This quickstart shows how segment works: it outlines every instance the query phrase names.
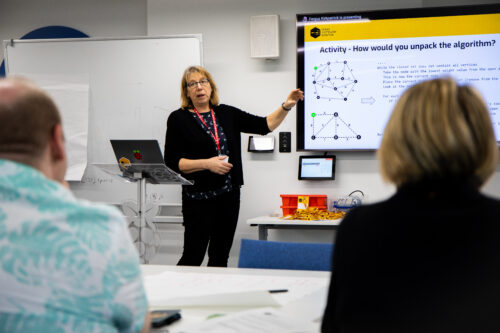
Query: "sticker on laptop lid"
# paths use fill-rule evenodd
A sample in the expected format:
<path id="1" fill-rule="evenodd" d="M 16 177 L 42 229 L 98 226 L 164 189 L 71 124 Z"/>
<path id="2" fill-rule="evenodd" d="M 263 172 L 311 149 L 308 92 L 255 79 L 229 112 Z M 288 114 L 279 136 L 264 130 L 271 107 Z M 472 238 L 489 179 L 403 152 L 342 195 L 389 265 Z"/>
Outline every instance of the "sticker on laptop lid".
<path id="1" fill-rule="evenodd" d="M 142 153 L 141 155 L 140 150 L 133 150 L 133 154 L 134 156 L 137 160 L 141 160 L 142 158 Z"/>
<path id="2" fill-rule="evenodd" d="M 120 165 L 124 168 L 126 169 L 131 166 L 131 164 L 130 160 L 125 157 L 121 157 L 119 160 Z"/>

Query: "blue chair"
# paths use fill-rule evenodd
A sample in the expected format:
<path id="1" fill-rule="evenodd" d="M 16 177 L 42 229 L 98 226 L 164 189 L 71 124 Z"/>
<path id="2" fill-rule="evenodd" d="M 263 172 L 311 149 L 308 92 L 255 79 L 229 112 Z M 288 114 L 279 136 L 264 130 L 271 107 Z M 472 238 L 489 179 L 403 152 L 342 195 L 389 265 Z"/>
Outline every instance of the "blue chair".
<path id="1" fill-rule="evenodd" d="M 333 251 L 333 244 L 313 243 L 281 242 L 243 239 L 242 238 L 238 264 L 239 268 L 283 269 L 304 270 L 330 271 L 331 267 L 331 258 Z"/>

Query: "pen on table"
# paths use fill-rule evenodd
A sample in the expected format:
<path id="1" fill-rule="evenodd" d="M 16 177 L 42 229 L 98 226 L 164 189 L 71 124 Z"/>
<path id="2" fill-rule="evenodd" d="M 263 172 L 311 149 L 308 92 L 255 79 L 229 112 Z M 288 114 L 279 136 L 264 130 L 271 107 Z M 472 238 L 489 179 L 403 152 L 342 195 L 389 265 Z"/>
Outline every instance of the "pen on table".
<path id="1" fill-rule="evenodd" d="M 268 290 L 269 293 L 283 293 L 288 292 L 288 289 L 276 289 L 272 290 Z"/>

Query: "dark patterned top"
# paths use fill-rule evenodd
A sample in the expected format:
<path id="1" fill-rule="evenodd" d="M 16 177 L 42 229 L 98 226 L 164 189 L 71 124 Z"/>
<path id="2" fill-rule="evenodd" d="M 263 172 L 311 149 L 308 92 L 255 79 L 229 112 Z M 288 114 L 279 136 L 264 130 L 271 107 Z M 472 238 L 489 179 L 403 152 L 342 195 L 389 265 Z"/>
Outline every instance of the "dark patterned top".
<path id="1" fill-rule="evenodd" d="M 215 134 L 214 125 L 211 112 L 200 113 L 200 115 L 206 123 L 204 125 L 196 113 L 192 113 L 192 115 L 195 120 L 202 128 L 213 142 L 214 148 L 218 154 L 222 155 L 229 156 L 229 148 L 227 142 L 227 138 L 218 120 L 214 113 L 218 133 L 220 149 L 220 154 L 217 150 L 217 145 L 211 134 Z M 186 194 L 189 198 L 194 199 L 207 199 L 212 198 L 224 193 L 229 192 L 233 189 L 231 181 L 231 171 L 225 175 L 225 181 L 223 186 L 212 190 L 204 191 L 187 191 Z M 208 126 L 208 130 L 205 125 L 206 124 Z"/>
<path id="2" fill-rule="evenodd" d="M 198 117 L 187 109 L 179 109 L 172 112 L 168 117 L 165 144 L 164 157 L 166 165 L 173 170 L 182 174 L 185 178 L 194 181 L 194 185 L 183 185 L 183 198 L 190 199 L 187 193 L 196 193 L 217 191 L 230 183 L 233 189 L 238 188 L 243 184 L 243 173 L 241 151 L 241 133 L 265 134 L 269 133 L 266 117 L 254 115 L 228 105 L 221 104 L 213 107 L 221 144 L 224 148 L 222 154 L 229 156 L 229 162 L 233 165 L 229 178 L 225 175 L 216 174 L 207 169 L 185 174 L 179 168 L 179 162 L 182 158 L 189 159 L 208 159 L 218 155 L 216 145 L 211 135 L 201 123 Z M 207 124 L 213 125 L 210 113 L 206 113 Z"/>

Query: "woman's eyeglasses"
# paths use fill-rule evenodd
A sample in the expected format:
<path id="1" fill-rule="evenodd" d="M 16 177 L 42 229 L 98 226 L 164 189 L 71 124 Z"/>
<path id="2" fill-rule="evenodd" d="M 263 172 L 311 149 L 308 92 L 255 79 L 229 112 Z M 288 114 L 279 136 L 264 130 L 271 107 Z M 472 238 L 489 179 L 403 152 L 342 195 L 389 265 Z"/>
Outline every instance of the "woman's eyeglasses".
<path id="1" fill-rule="evenodd" d="M 188 82 L 187 85 L 188 88 L 192 88 L 197 86 L 199 83 L 202 86 L 207 86 L 209 84 L 209 80 L 207 79 L 201 79 L 200 81 L 192 82 Z"/>

